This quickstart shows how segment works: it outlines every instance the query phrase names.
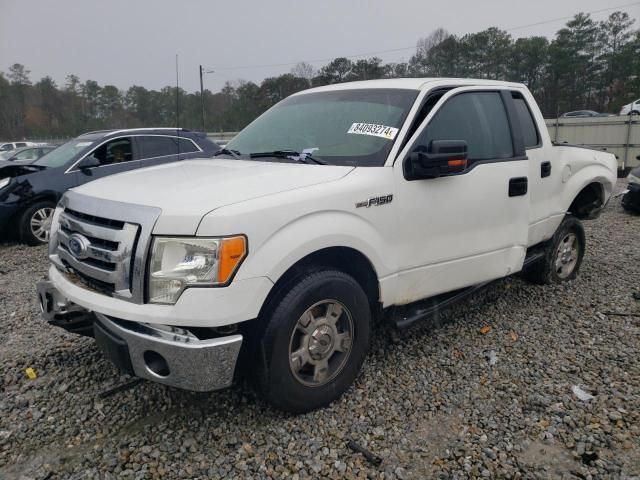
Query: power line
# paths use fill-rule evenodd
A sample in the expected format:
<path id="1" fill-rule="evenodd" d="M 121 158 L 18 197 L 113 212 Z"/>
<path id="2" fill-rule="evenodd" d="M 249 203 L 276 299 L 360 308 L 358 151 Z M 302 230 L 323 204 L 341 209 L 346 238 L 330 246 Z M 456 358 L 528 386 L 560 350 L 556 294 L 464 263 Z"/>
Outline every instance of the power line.
<path id="1" fill-rule="evenodd" d="M 292 62 L 269 64 L 242 65 L 238 66 L 224 66 L 216 67 L 216 70 L 221 70 L 225 71 L 258 68 L 266 68 L 292 66 L 302 62 L 299 61 Z M 417 49 L 415 44 L 412 46 L 383 50 L 346 55 L 340 55 L 339 57 L 349 59 L 396 52 L 412 50 Z M 503 30 L 508 32 L 556 22 L 573 18 L 575 16 L 563 16 L 535 23 L 511 27 Z M 640 1 L 635 2 L 586 12 L 583 12 L 587 14 L 593 14 L 634 6 L 640 5 Z M 338 57 L 326 58 L 309 60 L 303 61 L 310 64 L 328 62 L 333 60 Z"/>
<path id="2" fill-rule="evenodd" d="M 546 21 L 538 22 L 530 24 L 518 26 L 505 29 L 507 31 L 512 31 L 527 28 L 529 27 L 542 25 L 559 21 L 573 18 L 575 16 L 565 16 L 552 19 Z M 590 14 L 601 13 L 607 11 L 633 6 L 640 5 L 640 2 L 628 3 L 630 4 L 621 5 L 613 7 L 609 7 L 597 10 L 586 12 L 586 14 Z"/>

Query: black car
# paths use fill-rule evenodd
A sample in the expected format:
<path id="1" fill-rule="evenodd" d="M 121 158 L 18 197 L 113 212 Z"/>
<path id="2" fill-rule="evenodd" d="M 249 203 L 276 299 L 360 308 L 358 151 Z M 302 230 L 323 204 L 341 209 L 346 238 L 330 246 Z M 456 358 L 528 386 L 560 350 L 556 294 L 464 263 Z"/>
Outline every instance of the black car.
<path id="1" fill-rule="evenodd" d="M 55 149 L 56 145 L 44 145 L 40 146 L 25 147 L 1 153 L 0 154 L 0 168 L 6 166 L 13 164 L 16 165 L 23 165 L 33 163 L 41 157 Z"/>
<path id="2" fill-rule="evenodd" d="M 623 207 L 626 210 L 631 212 L 640 213 L 640 167 L 631 170 L 627 178 L 628 182 L 627 191 L 624 195 L 621 202 Z M 637 157 L 640 161 L 640 156 Z"/>
<path id="3" fill-rule="evenodd" d="M 0 236 L 16 236 L 26 244 L 37 245 L 48 241 L 50 224 L 55 207 L 63 193 L 69 189 L 102 177 L 135 169 L 193 158 L 212 156 L 220 148 L 203 134 L 179 129 L 157 128 L 153 129 L 134 129 L 101 131 L 86 133 L 62 145 L 30 165 L 12 165 L 0 167 Z"/>

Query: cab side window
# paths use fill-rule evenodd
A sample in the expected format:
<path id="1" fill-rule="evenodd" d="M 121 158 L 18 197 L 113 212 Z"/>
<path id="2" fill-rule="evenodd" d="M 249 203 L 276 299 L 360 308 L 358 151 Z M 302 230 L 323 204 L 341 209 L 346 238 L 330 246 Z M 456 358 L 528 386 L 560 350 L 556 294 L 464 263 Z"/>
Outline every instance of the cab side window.
<path id="1" fill-rule="evenodd" d="M 514 152 L 510 128 L 505 107 L 499 92 L 469 92 L 456 95 L 449 99 L 439 110 L 420 135 L 417 144 L 429 148 L 433 140 L 463 140 L 467 142 L 469 165 L 482 160 L 504 159 L 513 158 Z"/>
<path id="2" fill-rule="evenodd" d="M 152 158 L 172 155 L 176 155 L 180 153 L 190 153 L 198 151 L 193 142 L 187 139 L 167 136 L 143 136 L 138 139 L 141 150 L 141 158 Z"/>
<path id="3" fill-rule="evenodd" d="M 109 141 L 97 148 L 89 157 L 93 156 L 100 164 L 96 166 L 105 166 L 127 162 L 133 160 L 133 153 L 132 142 L 130 138 L 120 138 Z"/>
<path id="4" fill-rule="evenodd" d="M 531 148 L 540 146 L 540 137 L 537 129 L 536 124 L 530 109 L 524 97 L 518 92 L 512 92 L 512 96 L 517 117 L 520 123 L 521 130 L 523 135 L 524 144 L 525 148 Z"/>

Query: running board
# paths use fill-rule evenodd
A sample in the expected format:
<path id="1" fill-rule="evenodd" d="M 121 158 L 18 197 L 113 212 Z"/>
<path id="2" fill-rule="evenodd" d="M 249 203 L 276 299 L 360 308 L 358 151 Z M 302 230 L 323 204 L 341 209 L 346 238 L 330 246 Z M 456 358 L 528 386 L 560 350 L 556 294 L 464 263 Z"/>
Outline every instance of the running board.
<path id="1" fill-rule="evenodd" d="M 494 282 L 487 282 L 478 285 L 457 290 L 438 295 L 403 306 L 395 308 L 390 318 L 391 323 L 398 329 L 405 329 L 417 322 L 433 318 L 443 310 L 453 305 L 462 301 L 483 289 Z"/>

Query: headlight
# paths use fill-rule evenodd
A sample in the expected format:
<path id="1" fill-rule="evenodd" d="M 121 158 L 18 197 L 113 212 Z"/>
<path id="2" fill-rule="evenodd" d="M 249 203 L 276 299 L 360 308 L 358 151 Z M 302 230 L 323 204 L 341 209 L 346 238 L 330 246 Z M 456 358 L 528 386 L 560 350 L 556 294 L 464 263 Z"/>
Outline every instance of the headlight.
<path id="1" fill-rule="evenodd" d="M 0 189 L 4 188 L 5 187 L 10 184 L 11 178 L 3 178 L 5 179 L 0 179 Z"/>
<path id="2" fill-rule="evenodd" d="M 153 243 L 148 283 L 149 301 L 153 303 L 174 304 L 185 288 L 192 286 L 221 286 L 228 283 L 247 253 L 246 237 L 242 236 L 224 238 L 179 238 L 157 237 Z"/>
<path id="3" fill-rule="evenodd" d="M 627 175 L 627 179 L 628 183 L 631 183 L 640 184 L 640 177 L 638 177 L 632 174 Z"/>

